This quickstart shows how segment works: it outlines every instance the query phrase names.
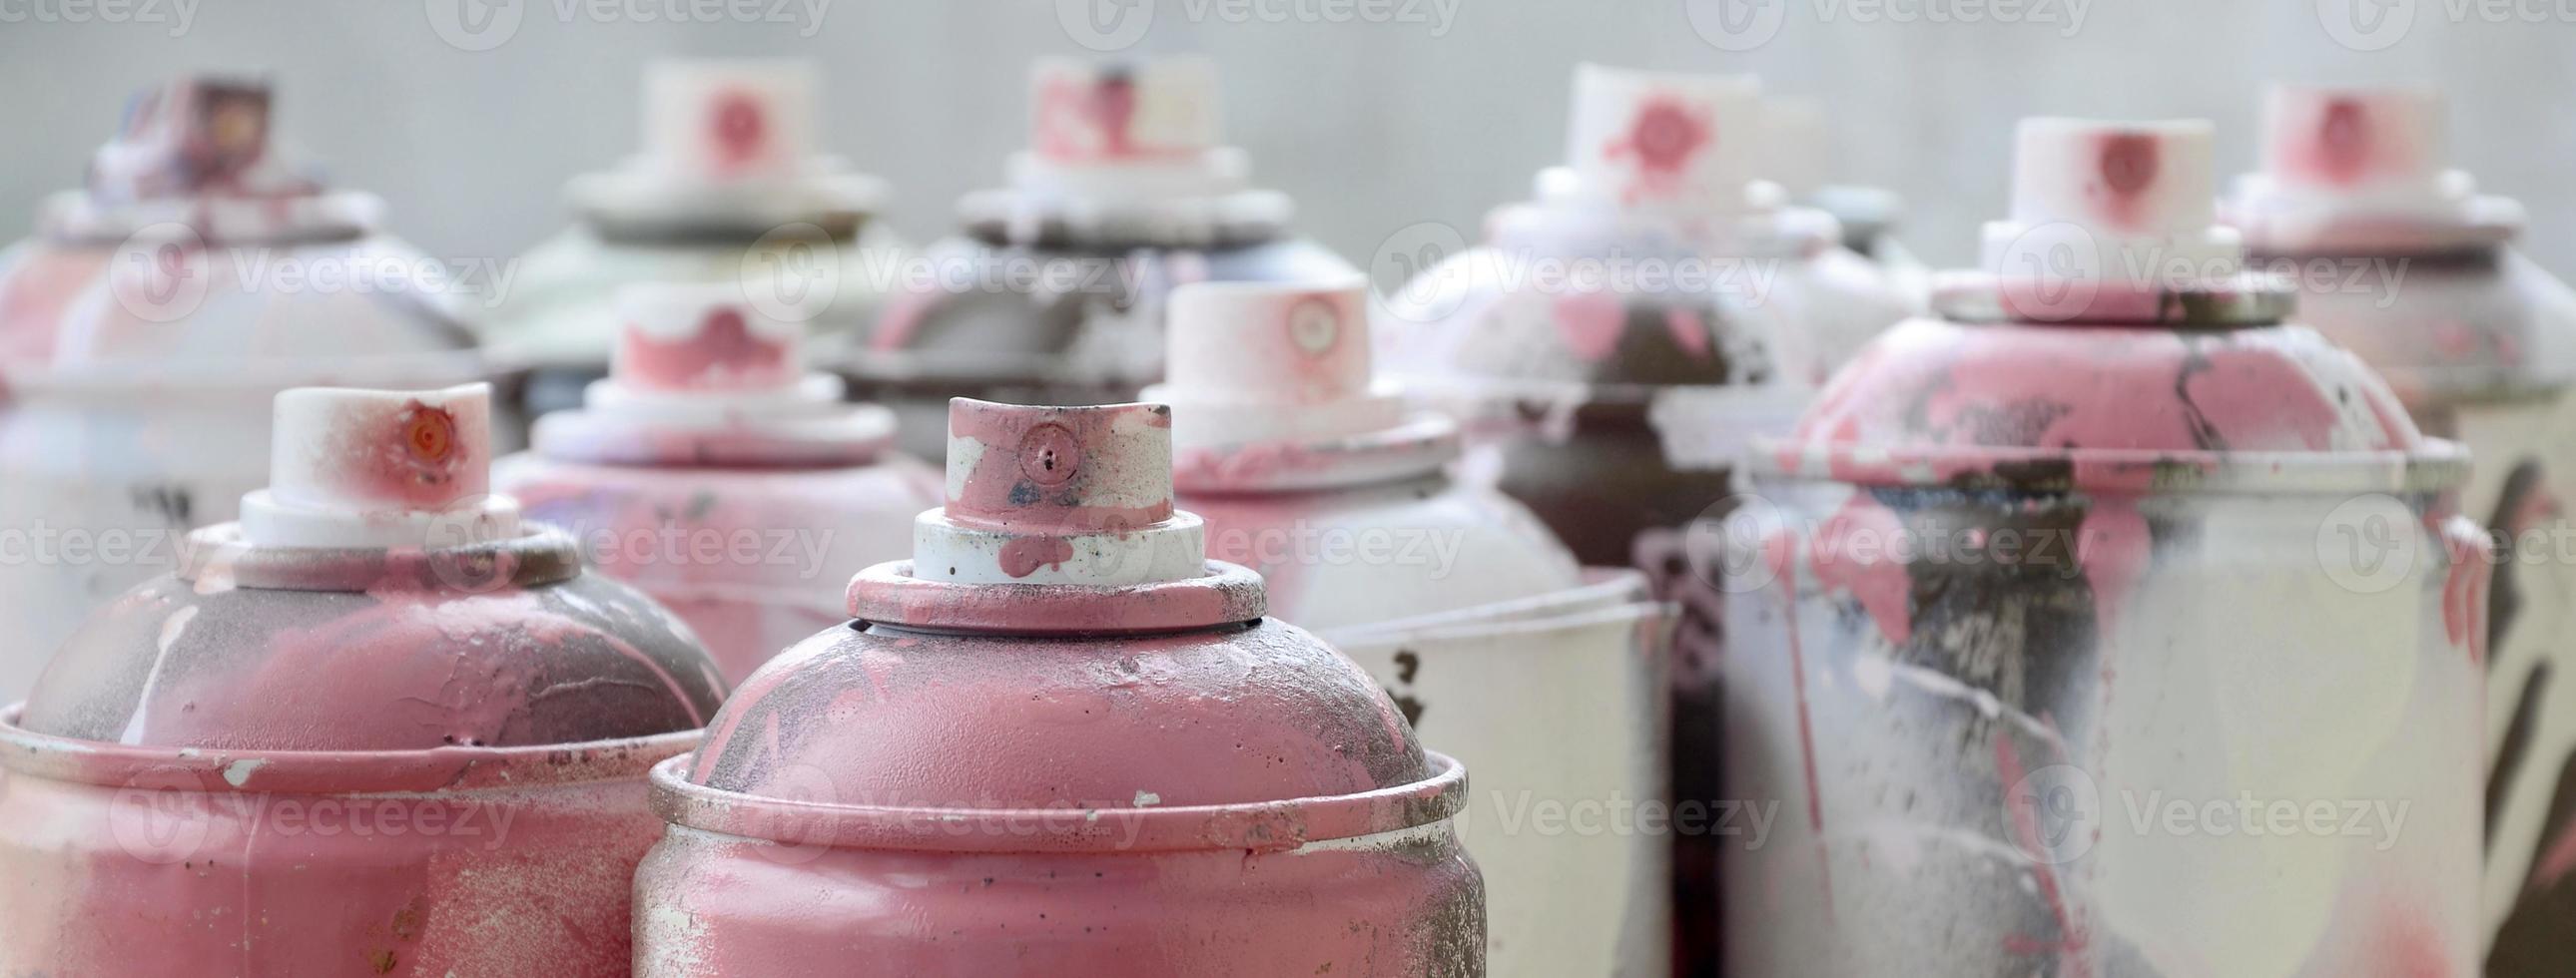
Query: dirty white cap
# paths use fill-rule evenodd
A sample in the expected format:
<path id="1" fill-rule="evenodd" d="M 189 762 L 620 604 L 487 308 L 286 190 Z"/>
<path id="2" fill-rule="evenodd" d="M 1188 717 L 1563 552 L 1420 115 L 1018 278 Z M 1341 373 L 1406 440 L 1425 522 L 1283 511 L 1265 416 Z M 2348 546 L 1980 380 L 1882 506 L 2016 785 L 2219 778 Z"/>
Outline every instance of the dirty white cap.
<path id="1" fill-rule="evenodd" d="M 518 533 L 518 503 L 489 493 L 491 446 L 489 384 L 478 383 L 439 390 L 410 392 L 333 388 L 295 388 L 275 397 L 270 485 L 243 498 L 241 525 L 247 541 L 256 546 L 358 548 L 455 546 L 507 538 Z"/>
<path id="2" fill-rule="evenodd" d="M 1731 213 L 1744 210 L 1746 186 L 1761 174 L 1764 117 L 1760 82 L 1752 76 L 1637 71 L 1586 63 L 1575 68 L 1567 163 L 1586 193 L 1631 208 L 1689 213 Z"/>
<path id="3" fill-rule="evenodd" d="M 1035 60 L 1031 69 L 1029 150 L 1013 157 L 1010 174 L 1015 187 L 1027 193 L 1117 201 L 1215 195 L 1242 189 L 1249 175 L 1249 160 L 1241 150 L 1221 144 L 1220 98 L 1214 62 L 1199 56 L 1116 61 L 1052 57 Z"/>
<path id="4" fill-rule="evenodd" d="M 2521 224 L 2520 205 L 2500 198 L 2478 196 L 2474 179 L 2468 173 L 2444 167 L 2445 111 L 2439 91 L 2428 86 L 2340 87 L 2275 85 L 2266 92 L 2260 171 L 2239 178 L 2230 201 L 2230 216 L 2257 242 L 2319 241 L 2381 234 L 2392 224 L 2460 228 L 2486 223 L 2504 234 Z M 2381 224 L 2381 228 L 2349 228 L 2349 224 Z"/>
<path id="5" fill-rule="evenodd" d="M 2158 278 L 2185 269 L 2232 275 L 2243 254 L 2236 231 L 2216 224 L 2212 154 L 2213 126 L 2205 120 L 2115 122 L 2062 118 L 2030 118 L 2019 123 L 2016 140 L 2010 218 L 1984 225 L 1983 264 L 1987 271 L 2006 277 L 2047 277 L 2071 271 L 2098 279 Z"/>
<path id="6" fill-rule="evenodd" d="M 1365 278 L 1352 276 L 1308 283 L 1263 282 L 1199 283 L 1180 286 L 1168 298 L 1166 382 L 1146 391 L 1145 397 L 1173 408 L 1172 442 L 1182 450 L 1280 441 L 1301 442 L 1386 430 L 1404 422 L 1403 404 L 1392 385 L 1373 382 Z"/>
<path id="7" fill-rule="evenodd" d="M 1772 96 L 1764 98 L 1761 178 L 1780 185 L 1795 197 L 1805 198 L 1828 183 L 1829 136 L 1826 117 L 1821 104 L 1811 98 Z"/>
<path id="8" fill-rule="evenodd" d="M 914 577 L 958 583 L 1126 586 L 1189 579 L 1205 573 L 1204 526 L 1196 516 L 1173 508 L 1171 409 L 1154 403 L 1086 407 L 1027 407 L 960 398 L 952 401 L 946 464 L 946 503 L 915 520 Z"/>
<path id="9" fill-rule="evenodd" d="M 711 181 L 792 176 L 802 172 L 814 150 L 818 73 L 812 61 L 800 59 L 690 60 L 655 60 L 646 69 L 643 94 L 644 166 L 669 176 Z"/>
<path id="10" fill-rule="evenodd" d="M 619 388 L 638 394 L 695 394 L 750 395 L 794 388 L 803 377 L 803 326 L 768 315 L 749 301 L 736 283 L 636 283 L 619 288 L 616 302 L 624 323 L 612 355 L 611 378 Z"/>

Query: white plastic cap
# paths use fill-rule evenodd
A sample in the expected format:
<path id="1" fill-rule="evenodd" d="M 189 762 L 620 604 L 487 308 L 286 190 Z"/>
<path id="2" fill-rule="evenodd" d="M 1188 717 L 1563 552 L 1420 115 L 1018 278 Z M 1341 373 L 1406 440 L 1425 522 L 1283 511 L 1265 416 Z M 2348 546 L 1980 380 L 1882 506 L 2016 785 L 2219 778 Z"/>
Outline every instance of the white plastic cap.
<path id="1" fill-rule="evenodd" d="M 2427 87 L 2338 88 L 2275 85 L 2266 92 L 2261 170 L 2280 185 L 2307 188 L 2328 188 L 2348 192 L 2394 189 L 2433 192 L 2442 173 L 2440 159 L 2445 123 L 2439 92 Z"/>
<path id="2" fill-rule="evenodd" d="M 1222 138 L 1217 77 L 1213 62 L 1200 56 L 1126 62 L 1044 57 L 1033 62 L 1030 74 L 1031 122 L 1030 147 L 1037 155 L 1054 164 L 1108 163 L 1196 154 L 1217 148 Z"/>
<path id="3" fill-rule="evenodd" d="M 733 283 L 637 283 L 620 288 L 617 299 L 624 323 L 612 359 L 611 376 L 621 388 L 635 392 L 728 394 L 776 391 L 795 387 L 804 376 L 803 331 L 800 325 L 768 316 L 747 300 L 742 287 Z"/>
<path id="4" fill-rule="evenodd" d="M 253 545 L 281 547 L 417 547 L 450 546 L 501 539 L 518 533 L 518 504 L 488 492 L 491 449 L 489 384 L 478 383 L 433 391 L 405 392 L 335 388 L 300 388 L 284 391 L 275 398 L 270 485 L 243 497 L 241 526 Z"/>
<path id="5" fill-rule="evenodd" d="M 1996 274 L 2025 276 L 2065 270 L 2069 255 L 2077 270 L 2097 278 L 2160 277 L 2175 269 L 2231 272 L 2243 253 L 2235 231 L 2216 224 L 2212 154 L 2213 126 L 2205 120 L 2114 122 L 2061 118 L 2032 118 L 2021 121 L 2016 138 L 2010 218 L 1984 227 L 1984 266 Z"/>
<path id="6" fill-rule="evenodd" d="M 1744 209 L 1745 186 L 1760 175 L 1764 124 L 1760 82 L 1754 76 L 1648 72 L 1586 64 L 1576 67 L 1567 149 L 1568 165 L 1590 191 L 1628 207 L 1696 213 L 1730 213 Z"/>
<path id="7" fill-rule="evenodd" d="M 1310 283 L 1249 282 L 1189 284 L 1173 290 L 1167 308 L 1167 381 L 1147 392 L 1146 398 L 1173 406 L 1173 442 L 1184 449 L 1337 437 L 1391 428 L 1403 421 L 1402 405 L 1390 386 L 1373 385 L 1365 278 L 1354 276 Z"/>
<path id="8" fill-rule="evenodd" d="M 802 59 L 751 59 L 743 60 L 660 60 L 647 66 L 644 88 L 644 159 L 648 167 L 676 175 L 705 180 L 784 177 L 800 172 L 814 146 L 818 73 L 813 62 Z"/>
<path id="9" fill-rule="evenodd" d="M 1171 410 L 1159 404 L 1128 404 L 1086 407 L 1028 407 L 957 398 L 951 402 L 945 506 L 922 513 L 915 523 L 913 576 L 955 583 L 1126 586 L 1191 578 L 1205 573 L 1204 528 L 1199 518 L 1173 507 Z"/>

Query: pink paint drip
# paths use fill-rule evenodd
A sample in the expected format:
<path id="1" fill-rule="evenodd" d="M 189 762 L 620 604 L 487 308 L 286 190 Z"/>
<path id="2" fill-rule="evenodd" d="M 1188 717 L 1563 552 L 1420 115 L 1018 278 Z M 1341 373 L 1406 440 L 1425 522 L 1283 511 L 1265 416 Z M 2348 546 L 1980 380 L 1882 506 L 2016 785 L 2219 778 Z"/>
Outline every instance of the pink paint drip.
<path id="1" fill-rule="evenodd" d="M 1907 535 L 1900 517 L 1866 492 L 1854 492 L 1820 528 L 1808 561 L 1821 589 L 1849 593 L 1859 601 L 1891 645 L 1903 645 L 1910 636 L 1910 576 L 1895 551 Z"/>
<path id="2" fill-rule="evenodd" d="M 1675 306 L 1667 308 L 1665 319 L 1667 328 L 1676 346 L 1694 359 L 1707 360 L 1712 352 L 1712 342 L 1710 330 L 1695 310 L 1685 307 Z"/>
<path id="3" fill-rule="evenodd" d="M 1807 795 L 1810 827 L 1816 838 L 1816 854 L 1824 911 L 1829 921 L 1835 914 L 1829 851 L 1825 835 L 1825 819 L 1806 678 L 1806 667 L 1797 616 L 1795 540 L 1784 532 L 1764 540 L 1765 558 L 1782 594 L 1784 628 L 1789 652 L 1802 762 L 1802 773 Z"/>
<path id="4" fill-rule="evenodd" d="M 1587 291 L 1561 295 L 1552 301 L 1552 321 L 1566 347 L 1576 358 L 1589 362 L 1600 362 L 1617 349 L 1626 314 L 1618 295 L 1609 292 Z"/>
<path id="5" fill-rule="evenodd" d="M 2032 872 L 2045 905 L 2059 926 L 2060 936 L 2057 941 L 2039 941 L 2020 934 L 2006 939 L 2004 949 L 2009 953 L 2025 955 L 2056 952 L 2069 978 L 2084 978 L 2092 973 L 2089 948 L 2089 931 L 2069 904 L 2054 866 L 2048 863 L 2037 824 L 2037 806 L 2019 803 L 2011 794 L 2028 776 L 2008 733 L 1997 731 L 1993 736 L 1996 770 L 2005 795 L 2002 801 L 2011 818 L 2016 841 L 2024 853 L 2032 857 Z"/>

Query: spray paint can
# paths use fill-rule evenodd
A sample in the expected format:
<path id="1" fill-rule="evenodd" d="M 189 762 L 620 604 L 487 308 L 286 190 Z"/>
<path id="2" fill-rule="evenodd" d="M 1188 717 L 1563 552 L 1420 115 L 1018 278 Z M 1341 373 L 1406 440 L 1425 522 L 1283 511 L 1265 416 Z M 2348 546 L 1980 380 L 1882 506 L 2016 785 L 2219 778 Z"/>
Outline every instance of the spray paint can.
<path id="1" fill-rule="evenodd" d="M 0 972 L 11 974 L 319 974 L 619 976 L 629 973 L 630 874 L 659 830 L 646 801 L 646 770 L 693 747 L 725 686 L 684 625 L 639 593 L 583 569 L 568 537 L 521 520 L 514 501 L 484 492 L 492 439 L 487 386 L 412 393 L 305 387 L 277 396 L 271 484 L 241 500 L 242 520 L 197 531 L 180 569 L 119 595 L 60 650 L 28 699 L 0 719 L 0 879 Z"/>
<path id="2" fill-rule="evenodd" d="M 1031 66 L 1030 148 L 1010 158 L 1007 187 L 968 194 L 958 204 L 963 230 L 925 249 L 926 279 L 897 291 L 864 350 L 847 365 L 862 392 L 892 406 L 904 418 L 905 450 L 936 460 L 948 397 L 967 396 L 1038 403 L 1079 404 L 1125 400 L 1161 375 L 1165 297 L 1175 285 L 1205 281 L 1304 281 L 1355 274 L 1351 265 L 1321 246 L 1289 233 L 1292 204 L 1285 194 L 1252 186 L 1248 154 L 1221 141 L 1217 79 L 1212 61 L 1188 56 L 1117 63 L 1046 57 Z"/>
<path id="3" fill-rule="evenodd" d="M 1673 643 L 1672 788 L 1676 804 L 1709 816 L 1717 805 L 1716 589 L 1690 563 L 1684 527 L 1722 515 L 1733 463 L 1753 433 L 1786 430 L 1833 356 L 1904 316 L 1906 304 L 1867 260 L 1841 247 L 1829 215 L 1782 203 L 1776 186 L 1757 182 L 1763 124 L 1759 84 L 1750 77 L 1648 73 L 1585 65 L 1577 69 L 1568 166 L 1542 172 L 1535 201 L 1500 208 L 1488 217 L 1485 243 L 1428 269 L 1385 303 L 1378 340 L 1405 388 L 1466 417 L 1470 446 L 1465 471 L 1527 504 L 1587 565 L 1639 565 L 1681 609 Z M 1682 967 L 1708 973 L 1716 966 L 1715 833 L 1675 831 L 1675 913 Z"/>
<path id="4" fill-rule="evenodd" d="M 21 551 L 0 564 L 0 617 L 14 628 L 15 651 L 0 655 L 0 698 L 23 697 L 48 656 L 90 612 L 120 592 L 174 566 L 185 530 L 232 518 L 236 499 L 263 484 L 271 398 L 282 389 L 312 382 L 442 387 L 485 375 L 462 325 L 467 289 L 433 261 L 379 228 L 383 202 L 370 194 L 326 188 L 271 148 L 271 86 L 263 78 L 199 75 L 143 91 L 129 101 L 117 135 L 95 153 L 86 187 L 45 200 L 34 236 L 0 253 L 0 519 Z"/>
<path id="5" fill-rule="evenodd" d="M 2576 826 L 2561 800 L 2575 789 L 2563 777 L 2576 743 L 2576 685 L 2558 676 L 2576 661 L 2562 618 L 2576 603 L 2576 576 L 2564 542 L 2572 538 L 2554 486 L 2576 469 L 2576 411 L 2566 394 L 2576 379 L 2576 293 L 2515 250 L 2524 212 L 2513 200 L 2479 195 L 2469 174 L 2443 167 L 2443 106 L 2430 88 L 2282 88 L 2268 93 L 2261 171 L 2241 178 L 2228 208 L 2258 260 L 2301 286 L 2301 319 L 2373 363 L 2428 433 L 2463 442 L 2479 461 L 2461 496 L 2463 509 L 2489 526 L 2497 555 L 2487 611 L 2488 739 L 2485 923 L 2492 948 L 2485 973 L 2506 978 L 2561 974 L 2576 966 L 2576 946 L 2567 936 L 2576 917 L 2576 883 L 2565 875 Z"/>
<path id="6" fill-rule="evenodd" d="M 820 79 L 814 62 L 797 59 L 671 60 L 652 61 L 645 71 L 641 115 L 645 149 L 613 170 L 577 177 L 565 189 L 576 218 L 572 226 L 522 255 L 518 272 L 483 336 L 495 356 L 530 367 L 527 417 L 580 406 L 586 384 L 604 375 L 623 324 L 616 291 L 626 284 L 665 282 L 733 283 L 761 313 L 806 325 L 818 357 L 837 353 L 876 316 L 886 292 L 879 271 L 901 257 L 903 244 L 877 215 L 889 190 L 882 179 L 852 171 L 844 160 L 818 151 Z"/>
<path id="7" fill-rule="evenodd" d="M 1299 628 L 1265 617 L 1262 582 L 1249 569 L 1204 558 L 1204 524 L 1171 502 L 1170 412 L 1158 405 L 1030 409 L 961 399 L 952 407 L 946 504 L 920 516 L 913 558 L 866 569 L 850 585 L 852 624 L 820 633 L 762 668 L 719 712 L 703 750 L 655 768 L 656 807 L 673 824 L 638 873 L 638 973 L 648 978 L 815 973 L 857 961 L 905 975 L 1484 975 L 1483 887 L 1450 822 L 1465 801 L 1464 768 L 1421 747 L 1394 704 L 1360 667 Z"/>
<path id="8" fill-rule="evenodd" d="M 1528 510 L 1496 491 L 1451 479 L 1445 468 L 1459 454 L 1456 422 L 1434 414 L 1410 414 L 1395 386 L 1372 378 L 1365 280 L 1355 276 L 1333 284 L 1187 284 L 1171 295 L 1168 383 L 1147 389 L 1147 399 L 1172 406 L 1178 503 L 1206 521 L 1210 556 L 1251 567 L 1265 578 L 1274 615 L 1314 630 L 1366 667 L 1388 689 L 1416 731 L 1479 772 L 1462 833 L 1486 877 L 1493 975 L 1664 975 L 1669 973 L 1668 840 L 1637 827 L 1664 804 L 1663 654 L 1668 616 L 1634 571 L 1585 572 Z"/>
<path id="9" fill-rule="evenodd" d="M 733 285 L 629 285 L 622 296 L 627 318 L 610 376 L 589 386 L 586 408 L 547 415 L 535 427 L 532 450 L 503 460 L 494 480 L 534 517 L 566 529 L 585 544 L 597 569 L 632 584 L 681 616 L 706 642 L 729 681 L 739 682 L 778 651 L 845 619 L 846 580 L 861 567 L 908 553 L 914 516 L 941 499 L 937 472 L 893 450 L 894 418 L 882 406 L 843 404 L 840 378 L 804 370 L 802 324 L 770 318 L 745 301 Z"/>
<path id="10" fill-rule="evenodd" d="M 1783 802 L 1768 843 L 1726 856 L 1729 975 L 2463 975 L 2475 973 L 2484 539 L 2456 509 L 2467 453 L 2419 432 L 2390 388 L 2353 355 L 2287 318 L 2297 295 L 2289 282 L 2245 269 L 2236 232 L 2213 224 L 2209 124 L 2030 119 L 2018 134 L 2011 219 L 1987 224 L 1982 270 L 1942 276 L 1933 317 L 1898 325 L 1835 378 L 1789 438 L 1762 445 L 1748 460 L 1750 496 L 1726 523 L 1726 765 L 1730 797 Z"/>

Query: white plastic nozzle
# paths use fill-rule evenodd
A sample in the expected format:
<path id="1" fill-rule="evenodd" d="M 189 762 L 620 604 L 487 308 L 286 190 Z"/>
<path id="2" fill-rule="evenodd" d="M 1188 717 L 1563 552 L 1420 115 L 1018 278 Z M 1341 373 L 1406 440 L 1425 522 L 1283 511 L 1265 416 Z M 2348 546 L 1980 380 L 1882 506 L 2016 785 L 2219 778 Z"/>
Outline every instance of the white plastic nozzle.
<path id="1" fill-rule="evenodd" d="M 1173 291 L 1168 308 L 1167 382 L 1148 390 L 1146 397 L 1174 407 L 1173 442 L 1185 449 L 1283 441 L 1310 441 L 1386 429 L 1403 422 L 1402 405 L 1391 386 L 1373 382 L 1365 278 L 1356 277 L 1304 283 L 1251 282 L 1187 284 Z"/>
<path id="2" fill-rule="evenodd" d="M 1204 528 L 1199 518 L 1173 507 L 1171 409 L 1141 403 L 1088 407 L 1031 407 L 961 399 L 952 400 L 946 467 L 946 503 L 915 520 L 914 577 L 958 583 L 1124 586 L 1187 579 L 1204 573 Z"/>
<path id="3" fill-rule="evenodd" d="M 488 493 L 491 446 L 489 385 L 480 383 L 432 391 L 406 392 L 334 388 L 295 388 L 275 398 L 270 485 L 243 497 L 241 525 L 253 545 L 276 547 L 438 547 L 491 541 L 518 533 L 516 502 Z"/>
<path id="4" fill-rule="evenodd" d="M 1031 150 L 1055 164 L 1094 163 L 1116 164 L 1132 160 L 1191 155 L 1218 148 L 1222 137 L 1217 79 L 1213 62 L 1199 56 L 1124 62 L 1042 57 L 1031 66 Z"/>
<path id="5" fill-rule="evenodd" d="M 2437 191 L 2444 127 L 2443 106 L 2439 93 L 2428 87 L 2342 88 L 2275 85 L 2267 91 L 2261 162 L 2263 172 L 2280 185 L 2354 192 L 2385 190 Z"/>
<path id="6" fill-rule="evenodd" d="M 1626 207 L 1693 213 L 1730 213 L 1744 209 L 1744 190 L 1762 168 L 1764 114 L 1759 80 L 1751 76 L 1651 72 L 1612 68 L 1588 63 L 1576 67 L 1567 149 L 1568 164 L 1588 191 Z"/>
<path id="7" fill-rule="evenodd" d="M 626 391 L 671 394 L 734 394 L 778 391 L 795 387 L 804 377 L 802 326 L 769 316 L 746 299 L 743 288 L 733 283 L 639 283 L 620 288 L 617 302 L 624 321 L 612 359 L 611 377 Z"/>
<path id="8" fill-rule="evenodd" d="M 1984 231 L 1984 266 L 1997 274 L 2024 277 L 2074 272 L 2098 278 L 2167 278 L 2176 271 L 2231 273 L 2243 254 L 2236 232 L 2216 223 L 2212 156 L 2213 126 L 2205 120 L 2114 122 L 2060 118 L 2024 119 L 2017 130 L 2010 219 L 1986 224 Z"/>
<path id="9" fill-rule="evenodd" d="M 644 88 L 644 159 L 649 167 L 674 175 L 705 180 L 785 177 L 799 173 L 814 149 L 818 74 L 813 62 L 801 59 L 750 59 L 742 60 L 663 60 L 647 66 Z"/>

